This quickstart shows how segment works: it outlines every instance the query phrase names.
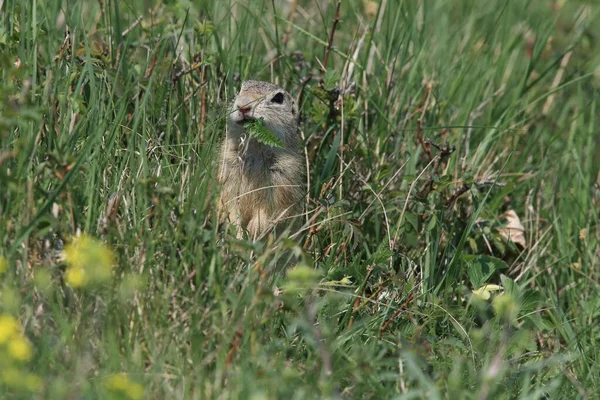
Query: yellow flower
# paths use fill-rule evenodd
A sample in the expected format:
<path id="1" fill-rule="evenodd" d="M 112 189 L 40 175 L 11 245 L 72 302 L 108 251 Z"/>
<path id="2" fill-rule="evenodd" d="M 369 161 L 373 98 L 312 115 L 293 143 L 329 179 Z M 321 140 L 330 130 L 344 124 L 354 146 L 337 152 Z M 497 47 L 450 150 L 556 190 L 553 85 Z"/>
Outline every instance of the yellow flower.
<path id="1" fill-rule="evenodd" d="M 125 392 L 128 397 L 132 400 L 139 400 L 143 398 L 144 393 L 144 389 L 142 385 L 138 383 L 132 382 L 131 382 Z"/>
<path id="2" fill-rule="evenodd" d="M 2 383 L 9 387 L 16 389 L 25 389 L 31 392 L 38 392 L 42 389 L 43 383 L 42 379 L 38 376 L 34 374 L 29 374 L 19 369 L 13 367 L 9 367 L 2 370 L 0 374 L 0 379 Z"/>
<path id="3" fill-rule="evenodd" d="M 9 355 L 14 359 L 20 361 L 27 361 L 31 359 L 32 353 L 31 345 L 29 343 L 23 336 L 19 335 L 11 340 L 10 341 L 7 346 Z"/>
<path id="4" fill-rule="evenodd" d="M 64 254 L 66 263 L 72 268 L 83 268 L 85 261 L 85 250 L 90 247 L 91 242 L 92 244 L 92 239 L 86 235 L 77 236 L 71 239 L 71 243 L 66 246 L 64 250 Z"/>
<path id="5" fill-rule="evenodd" d="M 492 291 L 493 292 L 498 291 L 503 289 L 502 286 L 493 284 L 487 284 L 476 290 L 473 290 L 472 293 L 477 297 L 481 299 L 486 300 L 490 299 Z"/>
<path id="6" fill-rule="evenodd" d="M 115 392 L 119 392 L 123 394 L 128 398 L 132 400 L 138 400 L 142 399 L 144 393 L 144 389 L 142 385 L 138 383 L 131 381 L 125 373 L 121 373 L 119 374 L 114 374 L 107 377 L 105 383 L 105 387 L 109 390 Z"/>
<path id="7" fill-rule="evenodd" d="M 87 235 L 82 235 L 73 238 L 70 244 L 65 247 L 64 253 L 65 261 L 68 267 L 65 278 L 70 285 L 74 287 L 80 287 L 85 286 L 89 283 L 101 283 L 110 279 L 111 275 L 112 267 L 114 263 L 114 255 L 112 251 L 101 242 Z"/>
<path id="8" fill-rule="evenodd" d="M 6 259 L 4 257 L 0 256 L 0 275 L 4 274 L 7 271 L 8 267 L 8 263 Z"/>
<path id="9" fill-rule="evenodd" d="M 29 391 L 33 392 L 37 392 L 41 391 L 43 385 L 43 381 L 42 378 L 34 374 L 27 374 L 25 377 L 24 382 L 25 386 Z"/>
<path id="10" fill-rule="evenodd" d="M 124 374 L 114 374 L 107 377 L 106 382 L 106 386 L 109 390 L 118 391 L 124 391 L 127 387 L 129 381 L 128 377 Z"/>
<path id="11" fill-rule="evenodd" d="M 19 326 L 16 320 L 11 316 L 7 314 L 2 314 L 0 317 L 0 345 L 6 342 L 18 333 Z"/>
<path id="12" fill-rule="evenodd" d="M 17 368 L 8 367 L 10 368 L 3 369 L 1 373 L 1 378 L 3 383 L 10 387 L 16 387 L 20 386 L 21 380 L 21 373 Z"/>
<path id="13" fill-rule="evenodd" d="M 84 269 L 80 268 L 69 268 L 65 274 L 65 279 L 67 283 L 71 286 L 76 288 L 79 287 L 84 286 L 87 282 Z"/>

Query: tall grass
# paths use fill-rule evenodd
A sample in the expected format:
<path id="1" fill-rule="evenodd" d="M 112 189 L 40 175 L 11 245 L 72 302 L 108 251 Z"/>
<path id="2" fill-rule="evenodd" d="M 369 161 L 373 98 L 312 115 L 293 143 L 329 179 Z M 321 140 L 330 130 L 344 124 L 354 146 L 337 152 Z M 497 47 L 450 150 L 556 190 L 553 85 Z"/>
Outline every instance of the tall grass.
<path id="1" fill-rule="evenodd" d="M 0 4 L 0 309 L 0 390 L 3 398 L 477 398 L 596 398 L 599 385 L 600 295 L 600 202 L 598 116 L 600 8 L 592 1 L 342 1 L 335 27 L 336 1 L 114 1 L 8 0 Z M 305 229 L 257 242 L 237 239 L 217 222 L 214 158 L 224 133 L 227 105 L 242 80 L 250 78 L 275 81 L 299 98 L 308 171 Z M 65 259 L 64 249 L 80 234 L 88 234 L 96 252 L 114 255 L 115 264 L 109 281 L 77 285 L 68 271 L 81 261 L 91 270 L 102 267 L 99 259 Z M 21 337 L 12 331 L 1 341 L 9 317 L 15 319 L 32 352 L 19 359 L 8 345 Z M 525 233 L 505 228 L 516 215 Z M 88 257 L 89 248 L 70 253 Z"/>

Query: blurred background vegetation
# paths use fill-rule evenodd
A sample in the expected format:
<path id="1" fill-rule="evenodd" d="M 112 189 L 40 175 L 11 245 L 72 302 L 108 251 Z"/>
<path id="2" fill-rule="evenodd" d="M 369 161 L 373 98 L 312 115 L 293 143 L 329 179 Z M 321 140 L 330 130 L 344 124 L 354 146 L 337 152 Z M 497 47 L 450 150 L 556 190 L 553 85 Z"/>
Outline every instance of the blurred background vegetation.
<path id="1" fill-rule="evenodd" d="M 306 398 L 595 398 L 599 395 L 600 283 L 600 152 L 598 103 L 600 83 L 600 9 L 594 0 L 476 1 L 170 0 L 0 0 L 0 392 L 3 398 L 227 399 Z M 298 98 L 308 171 L 306 224 L 301 230 L 256 243 L 236 238 L 216 223 L 214 158 L 225 127 L 226 107 L 244 78 L 277 82 Z"/>

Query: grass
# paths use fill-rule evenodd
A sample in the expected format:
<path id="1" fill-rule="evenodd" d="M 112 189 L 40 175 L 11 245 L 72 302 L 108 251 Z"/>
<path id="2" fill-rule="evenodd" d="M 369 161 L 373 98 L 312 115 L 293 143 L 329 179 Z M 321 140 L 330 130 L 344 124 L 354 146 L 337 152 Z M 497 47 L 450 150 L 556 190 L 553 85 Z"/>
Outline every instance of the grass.
<path id="1" fill-rule="evenodd" d="M 593 1 L 343 1 L 333 36 L 336 1 L 118 1 L 0 0 L 0 289 L 0 392 L 3 398 L 243 398 L 473 398 L 597 398 L 600 385 L 600 230 L 599 119 L 600 10 Z M 302 130 L 310 172 L 307 187 L 310 229 L 260 242 L 241 240 L 217 225 L 214 158 L 225 127 L 225 104 L 232 99 L 241 80 L 251 78 L 276 82 L 301 98 Z M 506 236 L 507 215 L 517 216 L 524 229 L 524 237 Z M 94 271 L 99 283 L 82 280 L 78 267 Z M 74 236 L 85 232 L 90 248 L 73 246 Z M 109 267 L 112 256 L 116 261 L 110 276 L 97 269 Z M 322 67 L 330 37 L 333 45 Z"/>

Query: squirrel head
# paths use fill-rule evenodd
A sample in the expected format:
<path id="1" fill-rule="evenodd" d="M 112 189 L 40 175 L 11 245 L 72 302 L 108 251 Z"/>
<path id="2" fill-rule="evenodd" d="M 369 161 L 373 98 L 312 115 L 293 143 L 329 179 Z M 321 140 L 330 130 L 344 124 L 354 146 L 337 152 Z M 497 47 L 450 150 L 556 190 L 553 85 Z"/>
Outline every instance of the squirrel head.
<path id="1" fill-rule="evenodd" d="M 243 123 L 257 119 L 262 119 L 264 126 L 284 142 L 291 144 L 296 142 L 298 133 L 298 109 L 292 96 L 282 88 L 272 83 L 261 81 L 249 80 L 243 82 L 240 91 L 233 102 L 229 111 L 228 120 L 229 133 L 241 137 L 244 133 Z"/>

